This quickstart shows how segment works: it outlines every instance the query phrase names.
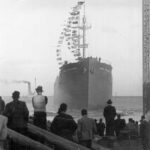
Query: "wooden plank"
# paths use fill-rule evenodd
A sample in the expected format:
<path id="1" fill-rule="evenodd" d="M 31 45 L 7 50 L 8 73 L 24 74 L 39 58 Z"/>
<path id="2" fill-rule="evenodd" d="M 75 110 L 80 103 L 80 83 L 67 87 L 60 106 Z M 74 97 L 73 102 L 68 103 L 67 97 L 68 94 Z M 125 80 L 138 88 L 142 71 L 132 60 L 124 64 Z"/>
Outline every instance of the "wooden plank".
<path id="1" fill-rule="evenodd" d="M 42 144 L 27 137 L 21 134 L 10 129 L 8 129 L 8 136 L 13 139 L 14 142 L 21 144 L 25 146 L 27 146 L 37 150 L 52 150 L 52 149 Z"/>
<path id="2" fill-rule="evenodd" d="M 56 135 L 52 133 L 42 129 L 38 127 L 31 124 L 28 124 L 28 131 L 31 132 L 31 133 L 36 135 L 42 137 L 52 144 L 55 144 L 53 145 L 63 148 L 61 149 L 70 150 L 89 150 L 89 149 L 85 147 L 80 145 L 68 140 Z"/>

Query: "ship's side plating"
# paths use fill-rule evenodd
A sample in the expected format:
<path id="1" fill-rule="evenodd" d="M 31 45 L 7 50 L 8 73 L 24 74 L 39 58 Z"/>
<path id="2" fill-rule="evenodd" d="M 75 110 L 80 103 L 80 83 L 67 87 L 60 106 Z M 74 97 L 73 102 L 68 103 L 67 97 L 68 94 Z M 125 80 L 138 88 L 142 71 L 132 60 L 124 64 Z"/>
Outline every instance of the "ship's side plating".
<path id="1" fill-rule="evenodd" d="M 81 60 L 82 61 L 76 63 L 64 64 L 61 69 L 59 77 L 57 77 L 54 88 L 54 104 L 58 106 L 59 105 L 63 102 L 67 103 L 70 109 L 74 109 L 91 108 L 91 109 L 104 107 L 103 106 L 105 105 L 105 101 L 112 96 L 112 81 L 111 70 L 111 66 L 100 62 L 100 58 L 98 61 L 96 58 L 88 57 L 90 58 L 85 58 Z"/>
<path id="2" fill-rule="evenodd" d="M 100 59 L 94 58 L 89 58 L 89 67 L 88 84 L 88 107 L 92 109 L 94 108 L 100 109 L 105 107 L 106 101 L 112 97 L 112 72 L 111 74 L 112 69 L 111 65 L 105 64 L 107 63 L 102 63 Z"/>

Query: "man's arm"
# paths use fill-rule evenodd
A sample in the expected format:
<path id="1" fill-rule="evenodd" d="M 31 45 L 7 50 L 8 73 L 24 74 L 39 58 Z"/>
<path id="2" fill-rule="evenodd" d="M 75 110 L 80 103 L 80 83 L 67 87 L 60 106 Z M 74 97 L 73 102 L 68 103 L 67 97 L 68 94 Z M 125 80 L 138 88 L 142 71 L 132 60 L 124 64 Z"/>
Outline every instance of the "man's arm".
<path id="1" fill-rule="evenodd" d="M 24 117 L 27 122 L 29 118 L 29 111 L 26 105 L 26 103 L 24 103 Z"/>
<path id="2" fill-rule="evenodd" d="M 34 109 L 34 97 L 32 97 L 32 105 Z"/>
<path id="3" fill-rule="evenodd" d="M 45 97 L 45 104 L 49 103 L 48 102 L 48 99 L 46 95 Z"/>
<path id="4" fill-rule="evenodd" d="M 93 119 L 93 133 L 96 134 L 97 134 L 97 129 L 95 121 Z"/>
<path id="5" fill-rule="evenodd" d="M 77 135 L 80 140 L 81 138 L 82 134 L 81 136 L 82 130 L 82 125 L 80 120 L 78 120 L 77 127 Z"/>

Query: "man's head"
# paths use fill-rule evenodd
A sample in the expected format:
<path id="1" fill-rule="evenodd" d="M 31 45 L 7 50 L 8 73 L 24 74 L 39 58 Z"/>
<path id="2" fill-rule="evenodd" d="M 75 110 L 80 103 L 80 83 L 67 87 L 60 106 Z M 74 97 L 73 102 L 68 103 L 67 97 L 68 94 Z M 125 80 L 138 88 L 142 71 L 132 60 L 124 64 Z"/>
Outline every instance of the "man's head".
<path id="1" fill-rule="evenodd" d="M 103 120 L 104 119 L 100 118 L 99 122 L 102 122 Z"/>
<path id="2" fill-rule="evenodd" d="M 111 99 L 110 98 L 107 102 L 108 105 L 111 105 L 112 103 Z"/>
<path id="3" fill-rule="evenodd" d="M 87 110 L 86 109 L 82 109 L 81 112 L 81 114 L 82 116 L 87 115 Z"/>
<path id="4" fill-rule="evenodd" d="M 43 90 L 42 86 L 39 86 L 35 89 L 37 93 L 42 93 L 43 91 Z"/>
<path id="5" fill-rule="evenodd" d="M 143 114 L 141 117 L 141 120 L 144 120 L 145 118 L 145 116 Z"/>
<path id="6" fill-rule="evenodd" d="M 12 93 L 12 97 L 14 100 L 18 100 L 20 96 L 20 92 L 19 91 L 15 91 Z"/>
<path id="7" fill-rule="evenodd" d="M 68 111 L 67 110 L 67 104 L 66 103 L 62 103 L 59 108 L 58 110 L 58 114 L 64 112 Z"/>

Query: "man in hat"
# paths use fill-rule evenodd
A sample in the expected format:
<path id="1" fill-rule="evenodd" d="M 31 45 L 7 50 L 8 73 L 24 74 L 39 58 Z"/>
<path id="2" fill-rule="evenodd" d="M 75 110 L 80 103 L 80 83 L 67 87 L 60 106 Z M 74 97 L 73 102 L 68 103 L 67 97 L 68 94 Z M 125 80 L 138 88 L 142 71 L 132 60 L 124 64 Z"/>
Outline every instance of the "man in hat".
<path id="1" fill-rule="evenodd" d="M 106 123 L 106 136 L 114 136 L 114 121 L 116 114 L 116 110 L 114 106 L 112 106 L 112 102 L 110 98 L 107 102 L 107 105 L 104 109 L 103 115 L 104 115 Z"/>
<path id="2" fill-rule="evenodd" d="M 33 121 L 34 125 L 35 125 L 41 128 L 45 129 L 47 128 L 46 113 L 46 106 L 48 101 L 47 97 L 42 95 L 43 90 L 42 86 L 38 86 L 36 89 L 37 95 L 32 98 L 32 102 L 34 110 L 34 119 Z"/>

